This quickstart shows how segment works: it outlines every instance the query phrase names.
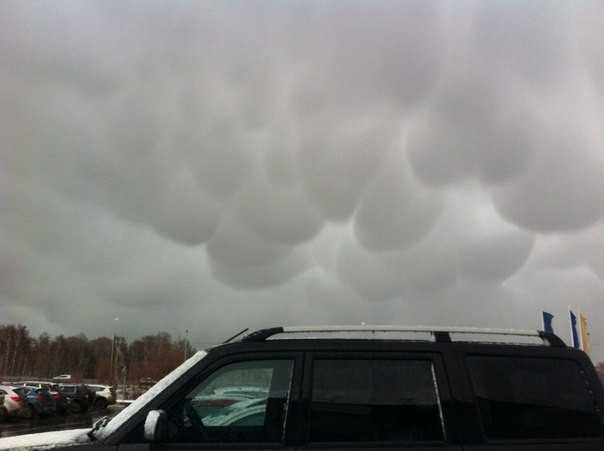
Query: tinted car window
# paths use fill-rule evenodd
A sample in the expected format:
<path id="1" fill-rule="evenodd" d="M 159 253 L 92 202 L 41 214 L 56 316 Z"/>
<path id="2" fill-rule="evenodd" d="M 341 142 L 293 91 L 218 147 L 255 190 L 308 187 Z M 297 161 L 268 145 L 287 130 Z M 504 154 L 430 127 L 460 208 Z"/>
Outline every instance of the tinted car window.
<path id="1" fill-rule="evenodd" d="M 574 361 L 566 360 L 497 357 L 491 356 L 471 356 L 467 360 L 477 402 L 486 436 L 492 440 L 597 437 L 603 435 L 603 429 L 597 409 L 596 401 L 591 391 L 581 368 Z"/>
<path id="2" fill-rule="evenodd" d="M 13 391 L 19 395 L 19 396 L 24 397 L 26 396 L 26 393 L 24 389 L 23 388 L 19 388 L 15 387 L 14 389 L 13 387 Z"/>
<path id="3" fill-rule="evenodd" d="M 169 442 L 203 442 L 208 441 L 216 443 L 253 442 L 282 442 L 293 367 L 293 360 L 263 360 L 229 364 L 216 371 L 186 396 L 170 413 L 170 422 L 177 427 Z"/>
<path id="4" fill-rule="evenodd" d="M 314 362 L 310 426 L 310 440 L 314 442 L 329 442 L 340 441 L 349 442 L 394 441 L 398 442 L 415 441 L 444 441 L 442 417 L 432 364 L 430 361 L 416 360 L 338 360 L 319 359 Z"/>

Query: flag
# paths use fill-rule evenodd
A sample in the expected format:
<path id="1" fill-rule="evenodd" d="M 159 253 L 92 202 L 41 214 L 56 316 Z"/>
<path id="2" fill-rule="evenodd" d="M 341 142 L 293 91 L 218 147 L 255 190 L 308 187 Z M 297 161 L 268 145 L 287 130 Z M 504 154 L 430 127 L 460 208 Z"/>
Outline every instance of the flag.
<path id="1" fill-rule="evenodd" d="M 574 314 L 571 309 L 570 314 L 571 335 L 572 341 L 572 346 L 575 348 L 580 348 L 579 335 L 577 329 L 577 318 L 575 314 Z"/>
<path id="2" fill-rule="evenodd" d="M 587 352 L 589 351 L 589 346 L 587 329 L 587 325 L 586 318 L 581 314 L 579 314 L 580 327 L 581 331 L 582 346 L 584 351 Z"/>
<path id="3" fill-rule="evenodd" d="M 543 330 L 546 332 L 550 333 L 554 333 L 552 322 L 554 317 L 554 315 L 548 312 L 542 310 L 542 314 Z"/>

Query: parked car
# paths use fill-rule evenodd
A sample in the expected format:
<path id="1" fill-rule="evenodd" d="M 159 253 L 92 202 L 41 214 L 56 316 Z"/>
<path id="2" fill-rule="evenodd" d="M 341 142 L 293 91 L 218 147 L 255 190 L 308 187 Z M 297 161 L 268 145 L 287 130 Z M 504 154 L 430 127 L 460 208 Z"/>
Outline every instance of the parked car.
<path id="1" fill-rule="evenodd" d="M 95 407 L 103 409 L 108 406 L 116 403 L 116 397 L 114 388 L 112 386 L 104 385 L 88 384 L 87 386 L 94 394 L 94 398 L 92 401 L 92 403 Z"/>
<path id="2" fill-rule="evenodd" d="M 156 383 L 157 381 L 150 377 L 144 377 L 139 380 L 139 386 L 144 389 L 147 389 Z"/>
<path id="3" fill-rule="evenodd" d="M 16 386 L 25 386 L 41 388 L 46 390 L 50 393 L 54 400 L 56 405 L 55 411 L 60 414 L 66 414 L 69 406 L 66 397 L 62 393 L 58 384 L 50 382 L 42 381 L 21 381 L 13 383 Z"/>
<path id="4" fill-rule="evenodd" d="M 59 389 L 62 395 L 66 399 L 69 411 L 75 413 L 82 413 L 87 411 L 92 401 L 90 397 L 89 392 L 86 386 L 81 384 L 60 384 Z"/>
<path id="5" fill-rule="evenodd" d="M 73 377 L 69 374 L 63 374 L 53 377 L 54 382 L 55 381 L 60 381 L 71 380 L 72 378 Z"/>
<path id="6" fill-rule="evenodd" d="M 31 412 L 31 416 L 37 415 L 40 416 L 49 415 L 55 413 L 56 409 L 56 403 L 54 397 L 47 389 L 36 387 L 24 386 L 23 388 L 28 402 L 29 408 Z"/>
<path id="7" fill-rule="evenodd" d="M 59 450 L 75 447 L 79 450 L 138 449 L 190 450 L 201 449 L 327 449 L 332 450 L 367 449 L 553 451 L 592 451 L 604 449 L 604 389 L 586 353 L 567 346 L 552 333 L 463 329 L 438 329 L 360 326 L 336 328 L 276 328 L 257 331 L 239 340 L 198 352 L 110 420 L 108 416 L 96 422 L 91 431 L 83 429 L 0 439 L 0 449 Z"/>
<path id="8" fill-rule="evenodd" d="M 31 411 L 28 407 L 27 397 L 22 387 L 16 387 L 5 385 L 0 385 L 0 396 L 4 396 L 4 403 L 2 409 L 6 419 L 21 417 L 27 418 L 31 416 Z"/>

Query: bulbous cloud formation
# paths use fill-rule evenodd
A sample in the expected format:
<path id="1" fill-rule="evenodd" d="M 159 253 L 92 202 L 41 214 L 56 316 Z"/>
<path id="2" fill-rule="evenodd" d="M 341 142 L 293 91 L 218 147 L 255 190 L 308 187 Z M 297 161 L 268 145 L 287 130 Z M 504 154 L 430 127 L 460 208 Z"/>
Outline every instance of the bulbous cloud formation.
<path id="1" fill-rule="evenodd" d="M 0 3 L 1 199 L 0 227 L 3 321 L 26 322 L 35 316 L 37 327 L 68 334 L 69 306 L 82 302 L 97 316 L 132 318 L 133 329 L 180 327 L 201 311 L 206 336 L 224 336 L 223 327 L 239 328 L 237 319 L 217 320 L 233 310 L 259 324 L 316 321 L 412 321 L 499 326 L 516 320 L 519 312 L 566 308 L 560 283 L 571 280 L 588 312 L 604 293 L 601 249 L 604 211 L 604 8 L 601 2 L 534 1 L 522 3 L 420 0 L 403 2 L 344 1 L 126 2 L 102 1 L 59 3 L 9 0 Z M 497 318 L 488 317 L 496 301 L 510 308 Z M 83 330 L 107 334 L 91 321 Z"/>

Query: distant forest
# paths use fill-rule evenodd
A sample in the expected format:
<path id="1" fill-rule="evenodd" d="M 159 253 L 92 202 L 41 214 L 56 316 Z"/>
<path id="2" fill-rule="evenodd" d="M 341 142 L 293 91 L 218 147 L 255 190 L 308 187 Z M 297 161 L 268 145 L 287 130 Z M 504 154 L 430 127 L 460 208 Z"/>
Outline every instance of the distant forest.
<path id="1" fill-rule="evenodd" d="M 125 381 L 136 384 L 142 378 L 160 379 L 183 362 L 185 356 L 191 356 L 196 350 L 184 339 L 173 339 L 169 333 L 162 332 L 142 337 L 129 344 L 124 337 L 116 336 L 112 345 L 112 339 L 105 337 L 89 339 L 83 334 L 67 337 L 60 335 L 53 338 L 44 332 L 37 339 L 31 336 L 27 327 L 21 324 L 0 325 L 0 378 L 25 378 L 48 379 L 61 374 L 71 374 L 74 381 L 96 380 L 101 383 L 116 384 Z M 604 362 L 595 363 L 600 377 L 604 383 Z"/>
<path id="2" fill-rule="evenodd" d="M 184 339 L 173 339 L 169 333 L 162 332 L 137 339 L 130 344 L 122 337 L 108 338 L 104 337 L 89 339 L 83 334 L 67 337 L 60 335 L 53 338 L 45 332 L 36 338 L 31 336 L 27 327 L 21 324 L 0 325 L 0 377 L 16 377 L 48 379 L 61 374 L 71 374 L 74 381 L 89 380 L 112 384 L 123 381 L 138 381 L 144 377 L 158 380 L 184 361 L 185 356 L 191 356 L 196 350 Z"/>

